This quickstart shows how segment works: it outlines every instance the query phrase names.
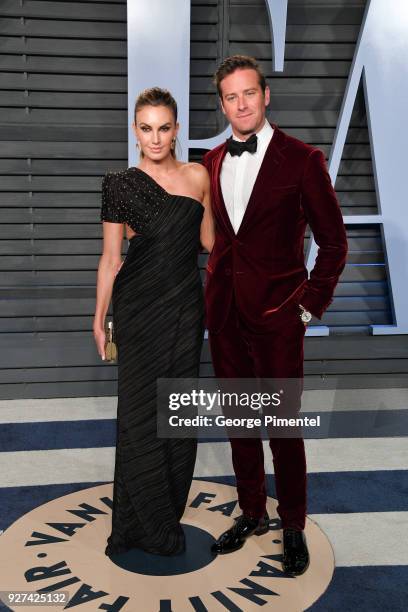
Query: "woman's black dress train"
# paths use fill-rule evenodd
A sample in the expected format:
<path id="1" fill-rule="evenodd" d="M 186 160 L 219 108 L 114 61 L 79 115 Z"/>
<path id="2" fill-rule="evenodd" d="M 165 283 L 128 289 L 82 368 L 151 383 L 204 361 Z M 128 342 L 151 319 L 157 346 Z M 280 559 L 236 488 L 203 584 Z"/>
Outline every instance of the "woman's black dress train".
<path id="1" fill-rule="evenodd" d="M 156 378 L 197 377 L 204 331 L 204 309 L 202 285 L 197 261 L 198 257 L 203 206 L 194 198 L 169 194 L 152 178 L 142 170 L 133 167 L 126 170 L 105 175 L 102 186 L 101 219 L 112 222 L 127 223 L 137 234 L 130 239 L 126 258 L 115 279 L 112 292 L 113 319 L 118 351 L 118 382 L 117 437 L 113 494 L 112 530 L 105 553 L 111 555 L 137 547 L 151 553 L 170 555 L 182 552 L 185 546 L 184 535 L 180 522 L 184 511 L 193 474 L 197 445 L 196 439 L 161 439 L 156 436 Z"/>

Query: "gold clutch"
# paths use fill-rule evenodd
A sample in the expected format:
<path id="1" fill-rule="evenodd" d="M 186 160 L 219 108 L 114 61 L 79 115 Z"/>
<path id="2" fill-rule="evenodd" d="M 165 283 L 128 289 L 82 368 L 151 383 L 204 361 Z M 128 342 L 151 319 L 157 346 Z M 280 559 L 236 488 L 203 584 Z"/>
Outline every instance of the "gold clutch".
<path id="1" fill-rule="evenodd" d="M 105 360 L 111 362 L 117 362 L 117 347 L 114 341 L 114 336 L 113 321 L 106 322 L 105 323 Z"/>

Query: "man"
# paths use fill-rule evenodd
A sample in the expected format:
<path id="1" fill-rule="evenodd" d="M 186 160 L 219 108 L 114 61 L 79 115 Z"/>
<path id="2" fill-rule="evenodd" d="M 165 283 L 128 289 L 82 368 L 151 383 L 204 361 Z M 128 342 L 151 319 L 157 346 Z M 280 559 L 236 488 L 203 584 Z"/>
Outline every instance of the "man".
<path id="1" fill-rule="evenodd" d="M 341 213 L 327 170 L 323 152 L 291 137 L 266 120 L 265 113 L 270 100 L 270 91 L 256 61 L 249 56 L 236 55 L 226 59 L 217 70 L 215 78 L 222 110 L 231 124 L 233 135 L 227 142 L 206 153 L 203 162 L 211 175 L 213 212 L 216 224 L 215 243 L 207 264 L 206 294 L 207 324 L 215 376 L 222 378 L 303 378 L 303 344 L 306 323 L 314 316 L 320 318 L 332 299 L 334 290 L 345 264 L 347 249 L 346 235 Z M 309 555 L 304 534 L 306 511 L 306 464 L 303 438 L 298 436 L 291 438 L 270 437 L 269 443 L 273 457 L 278 505 L 277 509 L 283 527 L 283 569 L 290 575 L 301 575 L 309 566 Z M 261 438 L 231 438 L 232 458 L 236 478 L 238 499 L 242 514 L 231 528 L 222 534 L 211 550 L 218 554 L 226 554 L 241 548 L 249 536 L 266 533 L 268 529 L 263 449 Z M 314 267 L 308 279 L 303 250 L 305 229 L 308 222 L 319 249 Z"/>

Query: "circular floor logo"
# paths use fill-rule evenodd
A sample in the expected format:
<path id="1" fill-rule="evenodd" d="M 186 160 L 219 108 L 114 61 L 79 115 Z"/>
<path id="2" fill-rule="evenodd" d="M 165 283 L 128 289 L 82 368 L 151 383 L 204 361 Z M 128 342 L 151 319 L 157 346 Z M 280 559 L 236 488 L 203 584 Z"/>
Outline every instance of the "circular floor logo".
<path id="1" fill-rule="evenodd" d="M 112 485 L 101 485 L 63 496 L 36 508 L 16 521 L 0 537 L 1 590 L 40 593 L 67 592 L 69 600 L 65 607 L 83 611 L 107 610 L 111 612 L 207 612 L 270 610 L 277 612 L 299 612 L 309 607 L 328 588 L 334 569 L 334 557 L 329 541 L 317 525 L 308 518 L 306 532 L 311 559 L 308 571 L 300 577 L 286 577 L 282 571 L 282 533 L 276 511 L 276 501 L 268 497 L 268 511 L 271 518 L 270 531 L 263 536 L 250 538 L 242 549 L 232 554 L 214 557 L 210 552 L 211 543 L 233 523 L 232 519 L 240 513 L 234 487 L 211 482 L 194 480 L 183 521 L 187 544 L 185 553 L 176 557 L 162 557 L 133 550 L 115 557 L 115 562 L 103 554 L 110 531 Z M 8 606 L 21 612 L 38 608 L 33 606 Z M 63 610 L 65 605 L 53 605 L 46 610 Z"/>

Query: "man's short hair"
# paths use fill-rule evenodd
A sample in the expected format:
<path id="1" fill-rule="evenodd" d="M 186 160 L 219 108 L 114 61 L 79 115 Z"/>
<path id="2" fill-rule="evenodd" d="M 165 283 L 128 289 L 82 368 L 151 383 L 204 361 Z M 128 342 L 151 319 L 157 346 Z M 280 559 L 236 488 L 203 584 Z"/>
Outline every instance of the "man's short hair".
<path id="1" fill-rule="evenodd" d="M 234 72 L 239 69 L 254 69 L 258 75 L 259 81 L 259 85 L 261 86 L 263 93 L 265 93 L 266 85 L 266 79 L 257 61 L 251 56 L 237 54 L 224 59 L 214 74 L 214 84 L 216 85 L 219 97 L 222 98 L 221 83 L 223 79 Z"/>

